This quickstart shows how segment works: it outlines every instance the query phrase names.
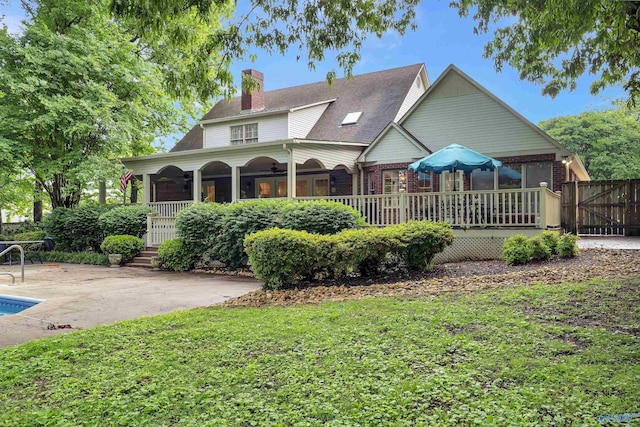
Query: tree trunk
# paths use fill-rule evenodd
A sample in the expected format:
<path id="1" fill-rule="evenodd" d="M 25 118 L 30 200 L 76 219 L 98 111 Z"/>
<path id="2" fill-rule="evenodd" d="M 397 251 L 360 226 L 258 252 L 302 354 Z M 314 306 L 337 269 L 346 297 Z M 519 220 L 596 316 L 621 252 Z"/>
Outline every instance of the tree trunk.
<path id="1" fill-rule="evenodd" d="M 36 181 L 35 186 L 33 206 L 33 219 L 34 223 L 42 222 L 42 188 L 40 184 Z"/>

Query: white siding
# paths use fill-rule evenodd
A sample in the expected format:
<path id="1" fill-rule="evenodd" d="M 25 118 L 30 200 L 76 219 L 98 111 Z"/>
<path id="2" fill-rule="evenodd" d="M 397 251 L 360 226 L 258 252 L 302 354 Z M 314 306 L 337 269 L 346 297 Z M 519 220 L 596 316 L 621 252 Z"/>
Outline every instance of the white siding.
<path id="1" fill-rule="evenodd" d="M 503 156 L 522 155 L 559 152 L 556 147 L 519 118 L 490 97 L 483 93 L 472 93 L 465 95 L 432 98 L 430 93 L 422 102 L 402 123 L 403 127 L 434 152 L 454 142 L 490 156 Z M 436 94 L 453 93 L 461 93 L 464 91 L 443 88 Z M 447 84 L 446 80 L 440 84 Z"/>
<path id="2" fill-rule="evenodd" d="M 289 114 L 289 127 L 288 138 L 306 138 L 308 134 L 327 108 L 330 103 L 326 103 L 316 106 L 310 107 L 295 111 Z"/>
<path id="3" fill-rule="evenodd" d="M 432 92 L 428 95 L 429 99 L 435 99 L 483 93 L 482 91 L 472 84 L 462 76 L 456 72 L 450 72 L 445 81 L 433 88 Z"/>
<path id="4" fill-rule="evenodd" d="M 310 159 L 315 159 L 320 161 L 326 169 L 330 170 L 342 165 L 346 166 L 353 173 L 355 163 L 357 158 L 361 153 L 362 147 L 338 146 L 302 146 L 293 148 L 294 159 L 299 165 Z"/>
<path id="5" fill-rule="evenodd" d="M 366 162 L 390 163 L 403 162 L 407 162 L 419 159 L 429 154 L 421 150 L 413 143 L 405 138 L 397 129 L 391 128 L 371 149 L 366 155 Z"/>
<path id="6" fill-rule="evenodd" d="M 230 127 L 243 124 L 258 123 L 258 142 L 266 142 L 287 139 L 288 127 L 287 113 L 278 115 L 254 118 L 250 118 L 228 122 L 204 125 L 205 133 L 204 148 L 221 147 L 225 147 L 230 145 Z"/>
<path id="7" fill-rule="evenodd" d="M 394 120 L 396 122 L 404 115 L 423 94 L 426 90 L 426 84 L 427 82 L 425 76 L 423 76 L 423 72 L 421 71 L 416 78 L 413 83 L 398 112 Z"/>

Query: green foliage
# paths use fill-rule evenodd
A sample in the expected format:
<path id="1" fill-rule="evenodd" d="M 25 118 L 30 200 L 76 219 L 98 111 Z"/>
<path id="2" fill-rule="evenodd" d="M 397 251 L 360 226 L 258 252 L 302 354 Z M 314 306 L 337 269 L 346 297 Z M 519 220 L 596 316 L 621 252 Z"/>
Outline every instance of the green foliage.
<path id="1" fill-rule="evenodd" d="M 275 228 L 248 235 L 244 242 L 250 265 L 257 277 L 264 280 L 266 289 L 290 288 L 299 278 L 312 279 L 316 273 L 323 272 L 335 277 L 358 271 L 362 277 L 373 277 L 380 272 L 383 265 L 389 258 L 394 256 L 405 263 L 411 269 L 422 271 L 430 269 L 433 258 L 454 240 L 451 228 L 448 224 L 420 221 L 401 225 L 382 228 L 368 228 L 342 231 L 332 235 L 319 235 L 300 231 L 286 230 Z"/>
<path id="2" fill-rule="evenodd" d="M 532 256 L 531 251 L 531 247 L 527 244 L 528 238 L 521 234 L 517 234 L 506 239 L 502 249 L 502 257 L 508 265 L 526 264 L 530 261 Z"/>
<path id="3" fill-rule="evenodd" d="M 640 58 L 637 54 L 637 38 L 640 31 L 640 5 L 637 1 L 581 0 L 548 0 L 544 2 L 536 2 L 516 0 L 457 0 L 450 4 L 458 9 L 461 17 L 473 13 L 477 22 L 476 33 L 485 33 L 493 29 L 495 37 L 485 47 L 485 58 L 493 58 L 497 70 L 501 70 L 505 63 L 518 70 L 521 78 L 544 85 L 543 93 L 554 97 L 563 89 L 574 90 L 580 76 L 587 73 L 599 76 L 591 85 L 591 92 L 595 94 L 607 86 L 623 83 L 631 105 L 640 93 Z"/>
<path id="4" fill-rule="evenodd" d="M 570 233 L 565 233 L 560 236 L 558 242 L 557 247 L 557 251 L 559 256 L 564 258 L 568 258 L 577 256 L 580 252 L 577 244 L 578 236 L 574 235 Z"/>
<path id="5" fill-rule="evenodd" d="M 578 115 L 559 117 L 540 122 L 540 127 L 552 136 L 565 147 L 571 151 L 579 154 L 591 178 L 595 180 L 636 178 L 640 176 L 640 127 L 640 108 L 630 109 L 620 104 L 616 109 L 600 111 L 585 112 Z"/>
<path id="6" fill-rule="evenodd" d="M 113 236 L 107 236 L 102 243 L 100 248 L 104 254 L 122 254 L 122 263 L 127 263 L 132 261 L 134 257 L 138 255 L 144 248 L 144 243 L 139 237 L 127 235 L 117 235 Z"/>
<path id="7" fill-rule="evenodd" d="M 109 261 L 106 255 L 94 252 L 80 252 L 42 251 L 39 252 L 40 258 L 46 262 L 56 262 L 80 264 L 110 266 Z M 26 254 L 27 258 L 35 261 L 39 260 L 37 255 L 33 253 L 27 252 Z"/>
<path id="8" fill-rule="evenodd" d="M 535 236 L 528 239 L 526 243 L 529 249 L 529 253 L 532 260 L 542 260 L 540 261 L 548 260 L 552 254 L 551 250 L 544 239 L 540 236 Z"/>
<path id="9" fill-rule="evenodd" d="M 244 240 L 245 249 L 249 256 L 249 263 L 257 277 L 264 280 L 264 289 L 279 289 L 290 288 L 296 280 L 303 278 L 311 278 L 315 270 L 326 260 L 328 253 L 328 237 L 302 231 L 288 230 L 273 228 L 248 235 Z"/>
<path id="10" fill-rule="evenodd" d="M 13 240 L 8 236 L 0 234 L 0 241 L 4 241 Z"/>
<path id="11" fill-rule="evenodd" d="M 46 236 L 46 232 L 44 231 L 29 231 L 31 232 L 18 233 L 13 236 L 13 240 L 18 241 L 28 241 L 43 240 Z"/>
<path id="12" fill-rule="evenodd" d="M 365 426 L 578 425 L 597 426 L 601 413 L 621 414 L 635 411 L 640 398 L 638 353 L 640 345 L 634 333 L 640 323 L 640 313 L 637 307 L 640 287 L 637 278 L 627 283 L 600 281 L 586 283 L 509 287 L 498 290 L 400 298 L 367 298 L 363 300 L 295 306 L 227 309 L 223 307 L 195 309 L 142 318 L 55 336 L 0 350 L 0 426 L 58 425 L 113 425 L 142 426 L 189 425 L 306 425 Z"/>
<path id="13" fill-rule="evenodd" d="M 90 203 L 70 209 L 68 208 L 56 208 L 49 215 L 45 217 L 43 221 L 46 234 L 54 239 L 58 247 L 68 250 L 79 252 L 85 251 L 87 249 L 98 251 L 104 238 L 104 234 L 99 224 L 99 219 L 102 214 L 108 211 L 111 207 L 107 205 L 103 205 L 95 203 Z"/>
<path id="14" fill-rule="evenodd" d="M 178 238 L 164 241 L 158 248 L 158 255 L 163 267 L 169 270 L 178 271 L 186 271 L 192 268 L 194 263 L 193 256 L 184 244 L 182 239 Z"/>
<path id="15" fill-rule="evenodd" d="M 324 61 L 326 52 L 335 54 L 338 63 L 349 77 L 354 64 L 360 59 L 360 49 L 371 34 L 381 38 L 388 30 L 404 34 L 407 28 L 415 28 L 415 10 L 418 0 L 389 0 L 338 2 L 321 2 L 306 0 L 259 1 L 229 19 L 229 8 L 234 2 L 203 0 L 177 0 L 169 2 L 161 0 L 118 0 L 110 3 L 116 19 L 125 18 L 141 36 L 143 41 L 159 48 L 156 53 L 161 55 L 167 44 L 169 52 L 179 46 L 191 46 L 194 54 L 173 56 L 167 62 L 166 84 L 176 94 L 197 92 L 204 103 L 223 94 L 234 93 L 233 81 L 229 68 L 230 64 L 250 58 L 255 61 L 257 49 L 268 54 L 285 53 L 294 45 L 299 58 L 313 70 L 316 64 Z M 196 38 L 203 28 L 193 31 L 194 25 L 205 23 L 205 37 Z M 243 89 L 255 87 L 255 82 L 243 81 Z M 335 77 L 336 71 L 326 74 L 329 82 Z M 205 70 L 217 70 L 216 74 L 207 74 Z"/>
<path id="16" fill-rule="evenodd" d="M 550 249 L 552 256 L 557 255 L 557 247 L 559 236 L 559 232 L 548 230 L 546 230 L 541 233 L 540 237 L 548 248 Z"/>
<path id="17" fill-rule="evenodd" d="M 348 206 L 341 203 L 322 200 L 308 202 L 285 202 L 280 223 L 282 228 L 297 230 L 303 230 L 310 233 L 323 234 L 334 234 L 343 230 L 357 228 L 366 226 L 366 222 L 359 212 Z"/>
<path id="18" fill-rule="evenodd" d="M 49 197 L 52 208 L 76 206 L 85 187 L 100 180 L 116 180 L 121 172 L 119 157 L 151 153 L 154 138 L 175 132 L 186 125 L 184 110 L 178 109 L 174 98 L 168 96 L 163 86 L 162 77 L 169 67 L 165 56 L 156 63 L 148 48 L 125 23 L 115 21 L 109 13 L 107 1 L 47 0 L 21 3 L 28 10 L 23 30 L 16 36 L 0 30 L 0 92 L 2 99 L 0 106 L 0 139 L 4 148 L 0 157 L 10 157 L 20 171 L 28 170 Z M 191 112 L 193 103 L 179 105 Z"/>
<path id="19" fill-rule="evenodd" d="M 158 215 L 154 209 L 141 205 L 132 205 L 130 206 L 119 206 L 104 213 L 99 217 L 98 224 L 105 236 L 120 235 L 129 235 L 138 237 L 142 237 L 146 233 L 147 221 L 147 213 Z"/>
<path id="20" fill-rule="evenodd" d="M 395 226 L 400 235 L 401 249 L 401 254 L 409 268 L 420 271 L 426 271 L 431 269 L 433 260 L 436 255 L 444 250 L 446 246 L 451 245 L 454 239 L 454 235 L 450 225 L 443 222 L 437 223 L 426 221 L 414 221 Z"/>
<path id="21" fill-rule="evenodd" d="M 184 244 L 196 257 L 207 256 L 221 261 L 234 269 L 247 266 L 248 258 L 244 250 L 244 239 L 246 235 L 271 228 L 277 227 L 317 233 L 334 233 L 343 229 L 360 227 L 365 224 L 360 214 L 353 209 L 342 204 L 323 201 L 300 202 L 284 200 L 269 200 L 263 199 L 231 204 L 195 204 L 181 211 L 176 222 L 178 233 L 184 240 Z"/>
<path id="22" fill-rule="evenodd" d="M 201 256 L 210 252 L 222 230 L 223 224 L 223 217 L 227 209 L 227 205 L 215 203 L 195 203 L 179 212 L 176 219 L 176 228 L 179 237 L 181 237 L 186 248 L 194 254 Z"/>

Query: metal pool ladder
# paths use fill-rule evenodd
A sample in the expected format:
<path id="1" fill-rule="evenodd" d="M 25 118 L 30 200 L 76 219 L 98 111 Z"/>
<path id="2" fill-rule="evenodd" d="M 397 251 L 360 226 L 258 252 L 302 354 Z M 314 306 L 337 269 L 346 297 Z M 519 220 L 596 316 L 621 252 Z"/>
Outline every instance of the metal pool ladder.
<path id="1" fill-rule="evenodd" d="M 20 250 L 21 278 L 21 283 L 24 283 L 24 270 L 25 260 L 24 249 L 19 245 L 15 244 L 10 246 L 1 252 L 0 253 L 0 257 L 11 251 L 12 249 L 16 248 Z M 8 272 L 0 272 L 0 275 L 8 275 L 12 277 L 11 285 L 15 285 L 15 274 Z"/>

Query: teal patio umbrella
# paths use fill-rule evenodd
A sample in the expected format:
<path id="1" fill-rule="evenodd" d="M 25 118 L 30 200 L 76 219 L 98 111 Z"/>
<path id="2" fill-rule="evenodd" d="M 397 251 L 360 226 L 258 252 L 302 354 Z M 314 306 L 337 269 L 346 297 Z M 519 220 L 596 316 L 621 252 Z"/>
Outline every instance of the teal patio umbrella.
<path id="1" fill-rule="evenodd" d="M 431 171 L 436 173 L 461 171 L 470 172 L 477 169 L 493 171 L 497 167 L 502 167 L 502 162 L 482 154 L 458 144 L 452 144 L 435 152 L 428 156 L 409 165 L 407 169 L 417 172 L 427 172 Z"/>

